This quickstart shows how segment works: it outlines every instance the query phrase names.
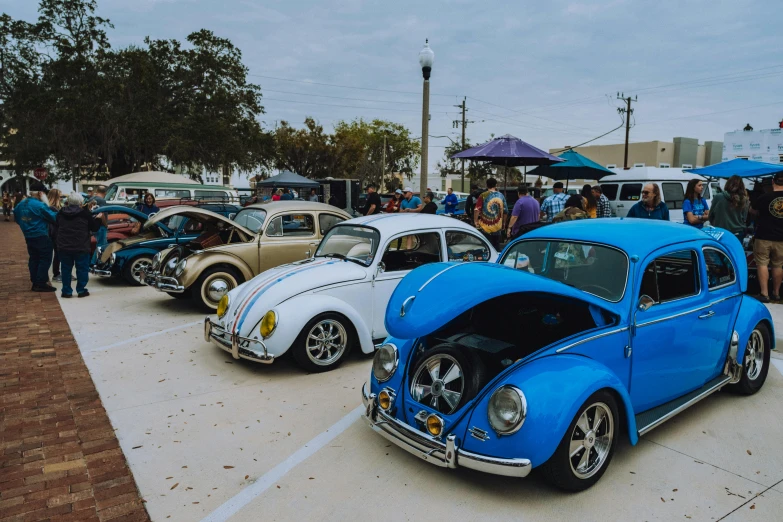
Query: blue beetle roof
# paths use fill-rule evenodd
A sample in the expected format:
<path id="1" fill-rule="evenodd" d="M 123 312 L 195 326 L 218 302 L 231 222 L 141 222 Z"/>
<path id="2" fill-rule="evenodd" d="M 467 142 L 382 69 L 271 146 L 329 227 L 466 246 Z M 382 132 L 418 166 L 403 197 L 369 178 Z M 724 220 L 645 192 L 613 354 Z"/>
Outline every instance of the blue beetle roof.
<path id="1" fill-rule="evenodd" d="M 385 324 L 390 335 L 402 339 L 410 339 L 431 333 L 479 303 L 500 296 L 520 292 L 541 292 L 580 300 L 617 314 L 622 314 L 622 304 L 609 302 L 556 281 L 498 264 L 477 262 L 473 263 L 433 263 L 421 266 L 403 278 L 393 293 L 386 309 Z M 415 298 L 407 304 L 404 316 L 399 315 L 404 302 L 411 297 Z M 465 287 L 466 282 L 471 282 L 469 289 Z"/>

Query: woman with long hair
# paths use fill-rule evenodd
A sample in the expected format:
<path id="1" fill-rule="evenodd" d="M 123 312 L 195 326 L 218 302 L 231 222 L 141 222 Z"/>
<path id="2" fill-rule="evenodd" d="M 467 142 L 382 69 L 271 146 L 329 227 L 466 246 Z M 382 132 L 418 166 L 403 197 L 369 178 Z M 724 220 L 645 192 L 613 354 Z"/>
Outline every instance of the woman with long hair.
<path id="1" fill-rule="evenodd" d="M 585 184 L 582 189 L 581 194 L 583 200 L 584 210 L 588 213 L 590 218 L 597 218 L 597 201 L 594 195 L 593 196 L 592 188 L 589 184 Z"/>
<path id="2" fill-rule="evenodd" d="M 138 208 L 138 210 L 148 216 L 156 213 L 160 211 L 159 207 L 156 206 L 155 202 L 156 202 L 155 198 L 153 194 L 148 191 L 143 197 L 143 203 L 142 201 Z"/>
<path id="3" fill-rule="evenodd" d="M 61 262 L 60 262 L 56 245 L 56 227 L 50 224 L 49 229 L 49 234 L 52 241 L 53 247 L 52 274 L 52 281 L 59 282 L 61 281 Z M 62 208 L 62 192 L 55 188 L 53 188 L 48 191 L 47 198 L 49 203 L 49 207 L 56 213 Z"/>
<path id="4" fill-rule="evenodd" d="M 698 179 L 691 179 L 688 183 L 682 208 L 685 223 L 700 229 L 703 228 L 704 223 L 709 220 L 709 207 L 707 202 L 702 196 L 704 185 L 703 181 Z"/>
<path id="5" fill-rule="evenodd" d="M 402 200 L 402 191 L 398 188 L 394 193 L 392 198 L 388 201 L 384 209 L 384 213 L 396 213 L 400 212 L 400 207 Z"/>
<path id="6" fill-rule="evenodd" d="M 590 218 L 588 214 L 584 211 L 583 200 L 582 195 L 574 194 L 569 197 L 565 204 L 565 209 L 553 217 L 553 223 L 557 223 L 565 221 Z"/>
<path id="7" fill-rule="evenodd" d="M 713 198 L 713 207 L 709 214 L 709 220 L 712 225 L 718 227 L 728 230 L 735 235 L 742 241 L 745 235 L 747 217 L 749 206 L 749 198 L 742 178 L 736 175 L 732 175 L 726 183 L 723 191 L 717 194 Z"/>

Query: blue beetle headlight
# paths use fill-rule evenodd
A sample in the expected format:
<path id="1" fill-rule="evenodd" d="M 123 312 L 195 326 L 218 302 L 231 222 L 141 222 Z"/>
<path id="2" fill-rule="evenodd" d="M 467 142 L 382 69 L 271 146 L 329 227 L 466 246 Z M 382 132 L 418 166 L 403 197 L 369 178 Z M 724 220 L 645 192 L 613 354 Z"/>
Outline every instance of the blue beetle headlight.
<path id="1" fill-rule="evenodd" d="M 510 385 L 506 385 L 497 389 L 491 396 L 488 406 L 488 419 L 490 424 L 493 429 L 499 436 L 512 434 L 517 432 L 521 427 L 526 417 L 527 411 L 527 404 L 526 399 L 523 393 L 519 388 Z"/>
<path id="2" fill-rule="evenodd" d="M 389 343 L 381 346 L 376 353 L 373 360 L 372 369 L 372 373 L 379 383 L 387 381 L 392 377 L 398 365 L 399 360 L 397 347 Z"/>

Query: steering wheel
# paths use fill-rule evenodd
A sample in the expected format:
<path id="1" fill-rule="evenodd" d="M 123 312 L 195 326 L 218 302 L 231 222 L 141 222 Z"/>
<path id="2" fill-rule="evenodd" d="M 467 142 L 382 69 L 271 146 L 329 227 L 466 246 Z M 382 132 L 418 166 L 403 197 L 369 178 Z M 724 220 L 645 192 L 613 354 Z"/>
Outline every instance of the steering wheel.
<path id="1" fill-rule="evenodd" d="M 598 294 L 596 295 L 607 297 L 612 295 L 612 292 L 608 289 L 602 286 L 595 284 L 591 284 L 583 286 L 579 289 L 589 293 Z M 587 289 L 592 289 L 590 288 L 600 290 L 597 292 L 591 292 Z"/>

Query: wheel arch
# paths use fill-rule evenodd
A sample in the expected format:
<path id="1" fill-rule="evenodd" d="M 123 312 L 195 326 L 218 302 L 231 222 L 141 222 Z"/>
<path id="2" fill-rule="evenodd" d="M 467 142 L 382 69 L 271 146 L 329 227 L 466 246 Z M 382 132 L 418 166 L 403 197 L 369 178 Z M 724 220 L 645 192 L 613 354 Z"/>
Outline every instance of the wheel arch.
<path id="1" fill-rule="evenodd" d="M 739 337 L 739 347 L 737 355 L 737 362 L 742 365 L 744 357 L 744 349 L 752 332 L 756 325 L 762 323 L 769 329 L 771 346 L 770 349 L 775 349 L 775 333 L 773 321 L 769 310 L 759 301 L 747 295 L 742 295 L 742 299 L 734 326 L 734 331 L 736 331 Z"/>
<path id="2" fill-rule="evenodd" d="M 252 269 L 243 261 L 235 256 L 224 253 L 203 253 L 186 257 L 188 264 L 181 278 L 181 284 L 187 289 L 196 282 L 206 270 L 214 268 L 229 268 L 239 273 L 243 277 L 243 282 L 252 279 L 255 275 Z"/>

